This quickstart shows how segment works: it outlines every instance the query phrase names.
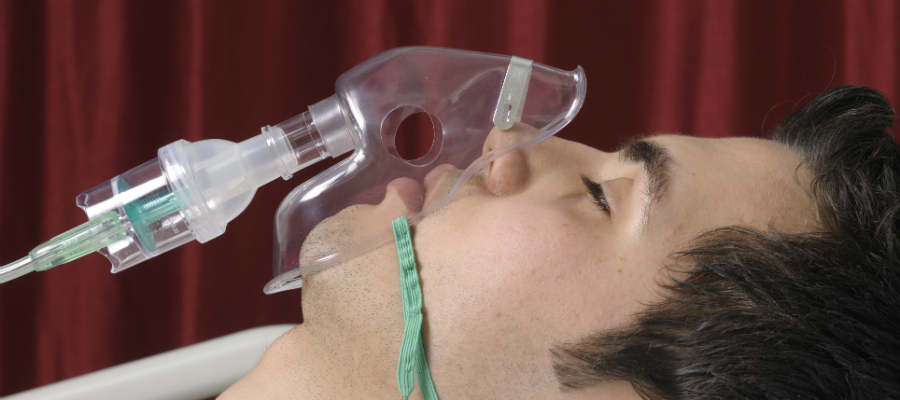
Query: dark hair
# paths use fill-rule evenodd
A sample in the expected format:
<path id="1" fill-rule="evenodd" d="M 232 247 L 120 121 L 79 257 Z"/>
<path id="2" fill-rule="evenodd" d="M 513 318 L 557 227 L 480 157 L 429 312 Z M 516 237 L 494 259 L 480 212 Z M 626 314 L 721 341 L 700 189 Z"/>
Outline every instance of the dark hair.
<path id="1" fill-rule="evenodd" d="M 556 375 L 564 389 L 576 389 L 619 378 L 630 382 L 645 399 L 900 399 L 900 243 L 897 234 L 900 227 L 900 148 L 889 132 L 896 116 L 889 102 L 877 91 L 863 87 L 841 87 L 827 92 L 785 118 L 773 132 L 771 138 L 791 148 L 804 159 L 804 166 L 813 176 L 811 191 L 822 232 L 796 234 L 734 226 L 717 229 L 701 235 L 685 250 L 674 255 L 672 267 L 687 265 L 686 274 L 665 285 L 666 300 L 649 305 L 624 328 L 598 333 L 575 344 L 563 344 L 553 350 Z"/>

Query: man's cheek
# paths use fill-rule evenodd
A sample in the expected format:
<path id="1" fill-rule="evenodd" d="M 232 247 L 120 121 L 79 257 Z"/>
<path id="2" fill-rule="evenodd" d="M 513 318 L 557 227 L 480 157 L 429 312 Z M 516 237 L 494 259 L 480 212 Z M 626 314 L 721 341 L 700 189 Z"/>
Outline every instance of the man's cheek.
<path id="1" fill-rule="evenodd" d="M 450 286 L 467 296 L 466 303 L 475 300 L 497 304 L 502 301 L 518 304 L 540 295 L 549 282 L 565 281 L 574 278 L 572 261 L 581 257 L 571 224 L 567 223 L 552 211 L 544 210 L 540 214 L 536 210 L 495 207 L 486 212 L 474 210 L 467 214 L 474 217 L 464 224 L 451 220 L 440 226 L 433 224 L 421 227 L 415 238 L 415 246 L 420 263 L 423 285 L 435 287 Z"/>

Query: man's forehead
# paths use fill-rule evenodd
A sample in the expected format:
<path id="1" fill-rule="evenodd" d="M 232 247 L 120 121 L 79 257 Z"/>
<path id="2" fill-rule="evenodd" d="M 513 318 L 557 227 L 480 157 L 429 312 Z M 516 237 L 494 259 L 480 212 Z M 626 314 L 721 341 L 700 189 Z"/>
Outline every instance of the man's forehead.
<path id="1" fill-rule="evenodd" d="M 810 175 L 801 167 L 802 161 L 798 155 L 783 145 L 766 139 L 742 137 L 728 138 L 700 138 L 677 135 L 659 135 L 644 139 L 662 144 L 669 150 L 671 159 L 671 199 L 677 212 L 668 222 L 694 225 L 695 229 L 705 230 L 728 225 L 751 225 L 764 230 L 773 226 L 787 231 L 807 230 L 816 225 L 814 204 L 809 193 Z"/>
<path id="2" fill-rule="evenodd" d="M 769 139 L 752 137 L 721 137 L 713 138 L 695 137 L 676 134 L 661 134 L 647 137 L 645 140 L 657 142 L 678 151 L 692 154 L 704 154 L 708 156 L 719 156 L 725 159 L 737 158 L 742 161 L 749 160 L 766 161 L 799 165 L 801 160 L 800 156 L 785 146 Z"/>

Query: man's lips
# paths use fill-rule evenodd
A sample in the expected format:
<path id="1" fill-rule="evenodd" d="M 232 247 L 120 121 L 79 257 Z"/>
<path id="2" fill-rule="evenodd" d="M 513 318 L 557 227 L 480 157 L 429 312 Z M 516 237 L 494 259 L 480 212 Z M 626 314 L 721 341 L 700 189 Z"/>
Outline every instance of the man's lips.
<path id="1" fill-rule="evenodd" d="M 450 173 L 456 169 L 451 164 L 443 164 L 430 171 L 426 176 L 424 182 L 424 187 L 415 180 L 411 178 L 404 177 L 395 179 L 387 185 L 388 190 L 394 192 L 408 210 L 412 213 L 417 213 L 434 202 L 440 200 L 441 196 L 445 195 L 448 188 L 449 180 L 454 174 Z"/>
<path id="2" fill-rule="evenodd" d="M 388 183 L 387 188 L 389 190 L 393 190 L 408 210 L 412 213 L 417 213 L 421 211 L 424 199 L 424 189 L 418 182 L 413 179 L 405 177 L 398 178 Z"/>

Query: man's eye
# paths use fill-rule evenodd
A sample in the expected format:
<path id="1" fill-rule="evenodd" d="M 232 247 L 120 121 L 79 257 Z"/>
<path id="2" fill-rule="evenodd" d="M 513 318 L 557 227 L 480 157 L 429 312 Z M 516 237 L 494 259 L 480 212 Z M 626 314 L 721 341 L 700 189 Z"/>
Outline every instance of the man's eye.
<path id="1" fill-rule="evenodd" d="M 602 186 L 583 175 L 581 175 L 582 181 L 588 190 L 593 199 L 593 201 L 599 208 L 605 212 L 611 212 L 605 195 Z"/>

